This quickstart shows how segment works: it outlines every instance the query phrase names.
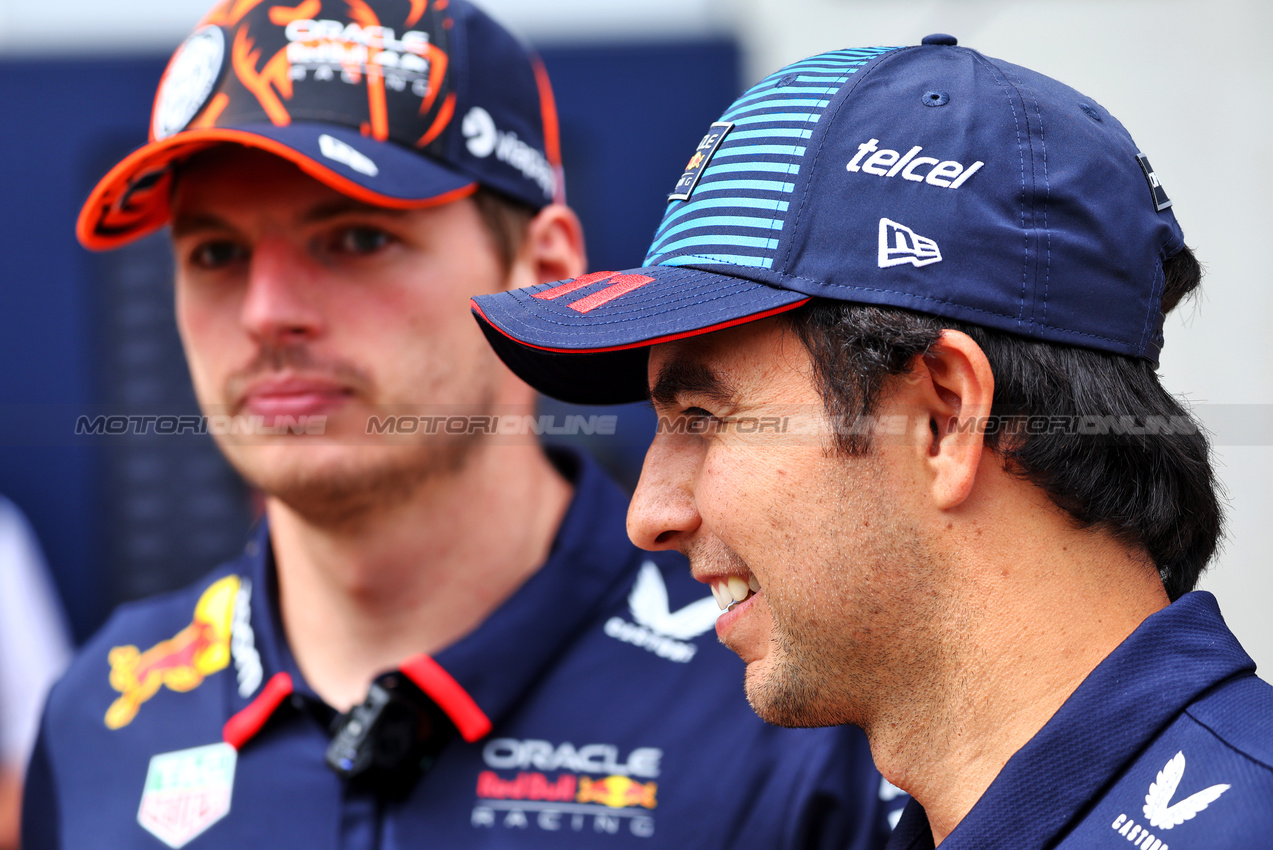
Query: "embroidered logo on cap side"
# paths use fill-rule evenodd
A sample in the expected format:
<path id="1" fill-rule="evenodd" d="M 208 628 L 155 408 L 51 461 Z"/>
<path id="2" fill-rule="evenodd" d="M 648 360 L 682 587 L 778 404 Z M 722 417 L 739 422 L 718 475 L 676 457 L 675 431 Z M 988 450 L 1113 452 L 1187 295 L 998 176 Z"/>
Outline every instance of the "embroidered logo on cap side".
<path id="1" fill-rule="evenodd" d="M 1144 154 L 1138 152 L 1136 158 L 1149 185 L 1154 201 L 1156 210 L 1160 212 L 1172 206 L 1172 202 L 1167 195 L 1148 160 Z"/>
<path id="2" fill-rule="evenodd" d="M 915 268 L 942 261 L 940 249 L 934 240 L 916 234 L 912 229 L 886 218 L 881 218 L 879 223 L 878 264 L 880 269 L 911 263 Z"/>
<path id="3" fill-rule="evenodd" d="M 539 150 L 521 140 L 514 131 L 500 131 L 488 111 L 478 106 L 473 106 L 462 120 L 461 127 L 469 153 L 480 160 L 494 154 L 497 160 L 519 171 L 524 178 L 536 182 L 544 193 L 545 198 L 554 197 L 557 185 L 557 174 L 553 167 Z"/>
<path id="4" fill-rule="evenodd" d="M 156 755 L 151 758 L 137 818 L 140 825 L 170 848 L 181 848 L 223 818 L 229 813 L 237 758 L 236 750 L 226 742 Z"/>
<path id="5" fill-rule="evenodd" d="M 225 35 L 218 26 L 205 26 L 190 35 L 177 51 L 165 75 L 157 97 L 152 122 L 152 132 L 155 139 L 163 139 L 184 129 L 205 105 L 220 79 L 225 63 Z"/>
<path id="6" fill-rule="evenodd" d="M 688 200 L 712 157 L 725 137 L 734 126 L 733 122 L 717 122 L 710 126 L 708 133 L 704 135 L 678 181 L 672 193 L 668 196 L 669 200 Z"/>

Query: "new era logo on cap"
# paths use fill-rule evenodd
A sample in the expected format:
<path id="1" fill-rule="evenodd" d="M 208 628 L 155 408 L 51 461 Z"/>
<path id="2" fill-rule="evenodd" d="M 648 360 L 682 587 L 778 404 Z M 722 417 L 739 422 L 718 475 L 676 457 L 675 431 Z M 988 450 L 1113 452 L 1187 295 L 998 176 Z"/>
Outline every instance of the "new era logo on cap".
<path id="1" fill-rule="evenodd" d="M 357 172 L 370 176 L 377 176 L 380 171 L 372 160 L 349 145 L 327 134 L 319 135 L 319 143 L 320 151 L 324 157 L 346 165 Z"/>
<path id="2" fill-rule="evenodd" d="M 886 218 L 881 218 L 879 224 L 878 265 L 880 269 L 906 264 L 918 267 L 940 262 L 942 258 L 939 247 L 935 241 L 915 233 L 912 229 Z"/>

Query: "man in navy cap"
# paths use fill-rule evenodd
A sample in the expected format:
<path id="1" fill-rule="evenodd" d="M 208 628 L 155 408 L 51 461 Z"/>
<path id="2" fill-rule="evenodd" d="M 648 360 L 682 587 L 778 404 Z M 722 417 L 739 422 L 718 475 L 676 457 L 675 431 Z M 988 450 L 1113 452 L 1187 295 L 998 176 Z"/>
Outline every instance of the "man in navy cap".
<path id="1" fill-rule="evenodd" d="M 581 455 L 544 453 L 530 434 L 534 392 L 503 367 L 467 314 L 468 295 L 575 277 L 585 270 L 580 226 L 563 199 L 553 98 L 543 68 L 512 36 L 464 0 L 312 0 L 289 6 L 239 0 L 219 4 L 173 56 L 157 94 L 149 143 L 116 166 L 89 196 L 78 225 L 83 244 L 104 250 L 169 224 L 176 258 L 175 309 L 196 392 L 222 451 L 265 496 L 265 521 L 243 555 L 184 592 L 124 607 L 86 647 L 51 697 L 28 779 L 24 847 L 631 847 L 870 847 L 882 845 L 900 792 L 882 782 L 856 729 L 797 733 L 764 726 L 736 693 L 737 662 L 709 636 L 718 608 L 675 556 L 643 556 L 624 535 L 625 496 Z"/>
<path id="2" fill-rule="evenodd" d="M 850 723 L 863 727 L 883 776 L 913 795 L 889 847 L 1213 848 L 1266 845 L 1273 822 L 1273 693 L 1223 622 L 1213 596 L 1192 590 L 1216 547 L 1223 521 L 1205 436 L 1155 374 L 1165 315 L 1199 286 L 1200 272 L 1149 159 L 1100 103 L 1038 73 L 982 55 L 941 34 L 916 47 L 835 51 L 798 62 L 762 80 L 710 127 L 673 191 L 643 268 L 474 298 L 474 310 L 496 351 L 531 384 L 567 400 L 604 403 L 650 397 L 662 420 L 627 517 L 630 537 L 645 549 L 680 549 L 729 611 L 716 622 L 718 636 L 747 662 L 746 693 L 760 717 L 790 727 Z"/>

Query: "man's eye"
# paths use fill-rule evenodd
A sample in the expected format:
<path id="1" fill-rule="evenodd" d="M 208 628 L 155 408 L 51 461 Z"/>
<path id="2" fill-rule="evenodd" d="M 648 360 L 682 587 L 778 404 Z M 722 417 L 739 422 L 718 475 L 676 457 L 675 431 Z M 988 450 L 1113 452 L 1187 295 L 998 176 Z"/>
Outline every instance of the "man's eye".
<path id="1" fill-rule="evenodd" d="M 719 429 L 722 423 L 714 414 L 700 407 L 691 407 L 685 409 L 682 414 L 695 433 L 703 433 Z"/>
<path id="2" fill-rule="evenodd" d="M 392 237 L 384 231 L 373 227 L 348 227 L 340 230 L 336 233 L 331 247 L 335 252 L 343 254 L 362 255 L 372 254 L 381 251 L 392 241 Z"/>
<path id="3" fill-rule="evenodd" d="M 210 270 L 219 269 L 246 258 L 246 251 L 242 245 L 228 240 L 218 240 L 200 244 L 191 253 L 190 260 L 192 264 L 200 268 Z"/>

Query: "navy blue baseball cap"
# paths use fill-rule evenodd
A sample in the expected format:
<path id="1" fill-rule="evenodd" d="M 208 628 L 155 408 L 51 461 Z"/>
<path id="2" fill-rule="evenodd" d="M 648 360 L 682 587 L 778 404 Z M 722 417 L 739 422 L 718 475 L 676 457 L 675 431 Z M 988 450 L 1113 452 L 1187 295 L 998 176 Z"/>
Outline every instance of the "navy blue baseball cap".
<path id="1" fill-rule="evenodd" d="M 222 0 L 173 54 L 157 90 L 148 144 L 126 157 L 100 181 L 81 210 L 76 233 L 86 248 L 105 249 L 121 245 L 167 224 L 173 175 L 182 161 L 211 146 L 229 143 L 264 149 L 292 162 L 312 176 L 344 194 L 378 206 L 412 208 L 446 203 L 472 193 L 479 184 L 537 209 L 564 197 L 556 112 L 550 84 L 541 62 L 521 42 L 467 0 L 309 0 L 285 6 L 254 0 Z"/>
<path id="2" fill-rule="evenodd" d="M 957 46 L 955 38 L 936 34 L 919 46 L 836 50 L 791 64 L 753 86 L 710 126 L 669 196 L 667 208 L 641 269 L 589 274 L 566 282 L 477 297 L 472 308 L 493 347 L 516 374 L 548 395 L 578 403 L 621 403 L 645 398 L 648 347 L 717 330 L 794 309 L 814 297 L 905 308 L 1055 343 L 1080 346 L 1156 362 L 1162 340 L 1163 261 L 1185 246 L 1170 203 L 1148 160 L 1120 123 L 1092 98 L 1033 71 Z"/>

